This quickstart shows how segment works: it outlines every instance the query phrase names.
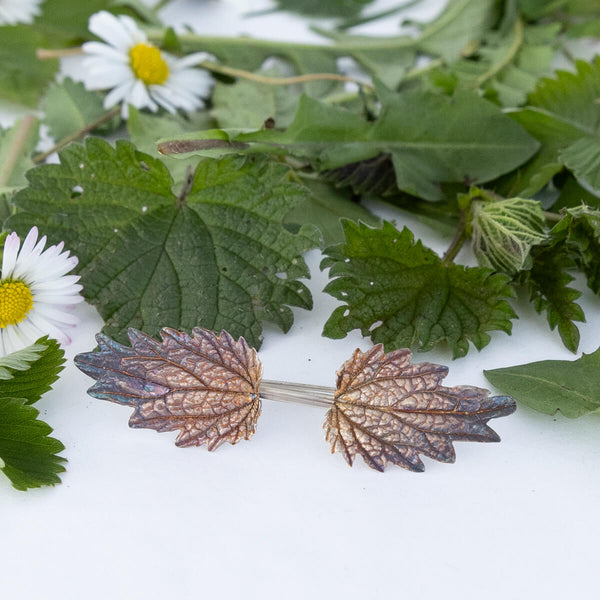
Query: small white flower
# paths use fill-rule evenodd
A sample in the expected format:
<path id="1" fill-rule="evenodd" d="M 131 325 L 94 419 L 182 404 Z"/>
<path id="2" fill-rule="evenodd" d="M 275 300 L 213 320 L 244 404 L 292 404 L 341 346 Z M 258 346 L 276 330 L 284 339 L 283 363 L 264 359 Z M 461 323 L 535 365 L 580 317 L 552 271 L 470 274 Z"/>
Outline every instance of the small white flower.
<path id="1" fill-rule="evenodd" d="M 40 14 L 40 5 L 43 0 L 0 0 L 0 25 L 22 23 L 28 23 L 33 21 L 34 17 Z"/>
<path id="2" fill-rule="evenodd" d="M 44 251 L 46 235 L 39 240 L 37 227 L 32 227 L 21 246 L 19 236 L 14 232 L 8 235 L 4 243 L 0 284 L 0 357 L 30 345 L 44 335 L 48 335 L 62 343 L 67 344 L 71 341 L 64 329 L 76 325 L 78 319 L 68 312 L 73 305 L 83 300 L 79 293 L 83 286 L 76 283 L 80 276 L 66 275 L 77 265 L 78 259 L 63 251 L 63 243 L 51 246 Z"/>
<path id="3" fill-rule="evenodd" d="M 105 42 L 87 42 L 81 47 L 87 56 L 83 64 L 85 71 L 83 82 L 88 89 L 111 89 L 104 101 L 104 108 L 109 108 L 122 102 L 122 116 L 127 118 L 129 103 L 137 108 L 148 108 L 155 112 L 160 105 L 173 114 L 179 108 L 189 112 L 204 107 L 202 97 L 208 96 L 213 82 L 212 77 L 206 72 L 193 67 L 207 58 L 208 54 L 196 53 L 180 59 L 160 50 L 149 42 L 144 32 L 139 29 L 133 19 L 124 15 L 115 16 L 105 10 L 90 16 L 89 30 Z"/>

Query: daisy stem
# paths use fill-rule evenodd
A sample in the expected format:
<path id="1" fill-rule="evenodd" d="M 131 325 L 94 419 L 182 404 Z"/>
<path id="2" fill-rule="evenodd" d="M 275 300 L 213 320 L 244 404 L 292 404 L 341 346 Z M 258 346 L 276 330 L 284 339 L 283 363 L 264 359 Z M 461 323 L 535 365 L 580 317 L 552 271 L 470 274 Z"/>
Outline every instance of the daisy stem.
<path id="1" fill-rule="evenodd" d="M 288 77 L 269 77 L 243 70 L 230 67 L 207 61 L 203 61 L 198 65 L 210 71 L 219 73 L 234 77 L 238 77 L 270 85 L 286 85 L 321 80 L 328 80 L 350 82 L 370 89 L 374 89 L 372 85 L 359 81 L 351 77 L 336 73 L 314 73 Z"/>
<path id="2" fill-rule="evenodd" d="M 52 148 L 35 156 L 32 161 L 36 164 L 39 164 L 46 160 L 50 155 L 60 150 L 68 144 L 81 138 L 103 124 L 109 121 L 116 116 L 120 114 L 121 107 L 118 105 L 113 108 L 95 121 L 88 125 L 70 134 L 56 143 Z"/>
<path id="3" fill-rule="evenodd" d="M 35 121 L 35 117 L 31 114 L 27 114 L 20 123 L 14 136 L 13 141 L 9 149 L 8 154 L 0 165 L 0 188 L 5 187 L 17 162 L 21 156 L 25 145 L 27 141 L 28 135 Z"/>

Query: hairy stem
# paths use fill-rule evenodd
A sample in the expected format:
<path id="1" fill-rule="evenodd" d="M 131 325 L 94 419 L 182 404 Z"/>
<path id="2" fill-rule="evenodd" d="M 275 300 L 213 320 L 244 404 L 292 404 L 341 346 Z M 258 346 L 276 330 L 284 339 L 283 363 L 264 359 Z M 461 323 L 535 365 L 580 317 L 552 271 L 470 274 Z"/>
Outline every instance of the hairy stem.
<path id="1" fill-rule="evenodd" d="M 557 213 L 546 211 L 543 212 L 545 219 L 552 222 L 557 222 L 561 220 L 563 217 L 558 213 Z"/>
<path id="2" fill-rule="evenodd" d="M 56 143 L 53 147 L 46 151 L 37 155 L 33 159 L 34 164 L 39 164 L 44 161 L 52 154 L 59 151 L 71 142 L 76 141 L 100 126 L 109 121 L 120 113 L 121 108 L 120 106 L 116 106 L 92 123 L 72 133 Z"/>
<path id="3" fill-rule="evenodd" d="M 6 186 L 14 168 L 21 155 L 31 128 L 35 121 L 35 117 L 31 114 L 27 114 L 21 122 L 16 133 L 11 146 L 9 149 L 8 155 L 0 166 L 0 188 Z"/>
<path id="4" fill-rule="evenodd" d="M 467 239 L 466 228 L 466 223 L 467 219 L 465 210 L 461 211 L 461 215 L 459 223 L 453 239 L 450 245 L 442 258 L 442 262 L 445 264 L 451 263 L 460 250 Z"/>

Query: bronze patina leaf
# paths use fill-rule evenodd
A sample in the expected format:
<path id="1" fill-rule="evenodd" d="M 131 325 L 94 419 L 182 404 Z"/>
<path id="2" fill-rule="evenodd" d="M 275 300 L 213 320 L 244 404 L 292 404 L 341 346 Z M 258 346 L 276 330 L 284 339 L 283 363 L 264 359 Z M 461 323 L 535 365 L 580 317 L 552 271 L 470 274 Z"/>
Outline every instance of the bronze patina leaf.
<path id="1" fill-rule="evenodd" d="M 226 331 L 218 335 L 196 327 L 190 335 L 165 327 L 161 331 L 162 343 L 132 328 L 128 331 L 131 347 L 122 346 L 101 333 L 96 337 L 101 351 L 79 354 L 75 359 L 76 366 L 97 381 L 87 392 L 94 397 L 135 407 L 129 422 L 130 427 L 155 429 L 160 432 L 179 430 L 176 446 L 194 446 L 205 445 L 212 451 L 225 442 L 234 444 L 253 435 L 261 407 L 259 389 L 262 367 L 256 351 L 241 338 L 236 342 Z"/>
<path id="2" fill-rule="evenodd" d="M 338 372 L 334 403 L 327 416 L 325 424 L 327 441 L 331 444 L 332 452 L 340 451 L 351 466 L 357 453 L 372 468 L 382 472 L 388 462 L 413 471 L 424 471 L 419 453 L 445 463 L 455 461 L 454 441 L 500 442 L 499 436 L 486 424 L 489 419 L 512 414 L 517 406 L 512 398 L 503 396 L 489 397 L 487 390 L 471 386 L 445 387 L 440 384 L 449 371 L 447 367 L 428 363 L 410 364 L 411 352 L 404 348 L 385 354 L 382 344 L 378 344 L 364 354 L 358 348 Z"/>

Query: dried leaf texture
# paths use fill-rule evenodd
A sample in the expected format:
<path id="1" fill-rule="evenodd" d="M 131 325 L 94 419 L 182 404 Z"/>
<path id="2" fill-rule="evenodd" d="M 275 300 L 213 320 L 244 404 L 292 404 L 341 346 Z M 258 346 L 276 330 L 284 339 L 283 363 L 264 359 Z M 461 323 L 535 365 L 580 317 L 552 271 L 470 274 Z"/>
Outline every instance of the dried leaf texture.
<path id="1" fill-rule="evenodd" d="M 160 432 L 179 430 L 175 445 L 183 447 L 205 445 L 212 451 L 225 442 L 234 444 L 253 435 L 260 410 L 259 388 L 262 366 L 254 349 L 249 347 L 243 337 L 236 341 L 224 331 L 218 336 L 211 331 L 195 328 L 192 335 L 164 327 L 161 331 L 162 343 L 132 328 L 128 331 L 131 347 L 122 346 L 101 333 L 96 337 L 101 351 L 77 355 L 75 362 L 80 369 L 98 381 L 87 391 L 93 397 L 131 406 L 136 408 L 129 421 L 130 427 L 155 429 Z"/>
<path id="2" fill-rule="evenodd" d="M 327 441 L 331 444 L 332 452 L 340 451 L 351 466 L 357 453 L 372 468 L 382 472 L 388 462 L 419 473 L 425 469 L 419 454 L 444 462 L 455 462 L 454 441 L 497 442 L 501 438 L 486 424 L 490 419 L 511 414 L 515 409 L 514 399 L 505 396 L 489 397 L 487 390 L 471 386 L 445 387 L 440 384 L 448 372 L 448 367 L 427 363 L 410 364 L 411 352 L 406 349 L 400 349 L 386 354 L 380 343 L 365 353 L 357 349 L 338 373 L 337 386 L 334 403 L 327 416 L 325 424 Z"/>

